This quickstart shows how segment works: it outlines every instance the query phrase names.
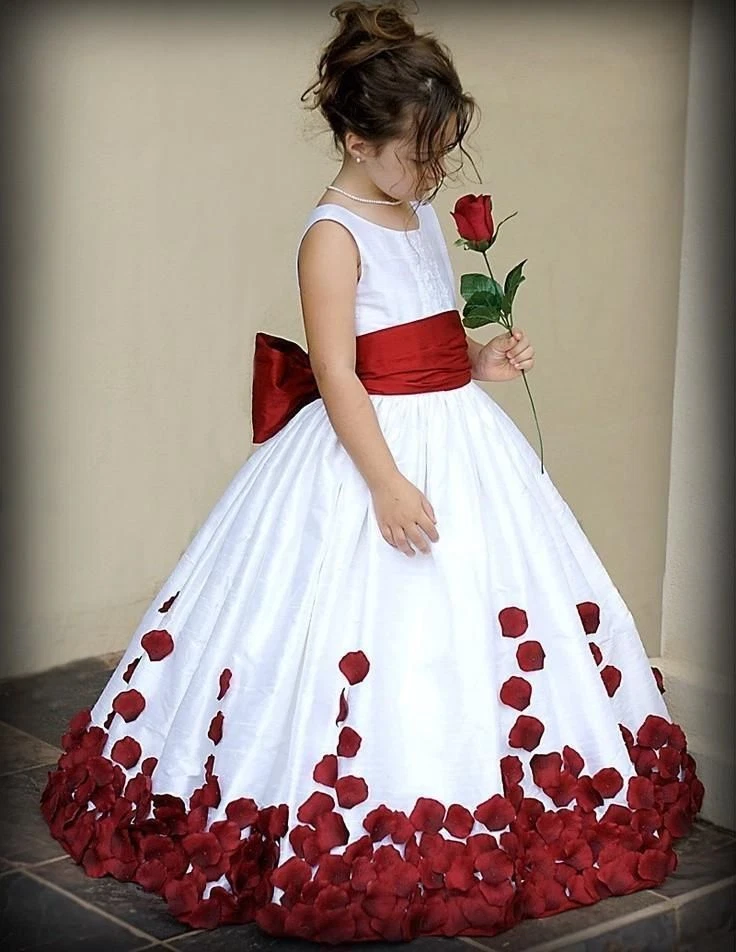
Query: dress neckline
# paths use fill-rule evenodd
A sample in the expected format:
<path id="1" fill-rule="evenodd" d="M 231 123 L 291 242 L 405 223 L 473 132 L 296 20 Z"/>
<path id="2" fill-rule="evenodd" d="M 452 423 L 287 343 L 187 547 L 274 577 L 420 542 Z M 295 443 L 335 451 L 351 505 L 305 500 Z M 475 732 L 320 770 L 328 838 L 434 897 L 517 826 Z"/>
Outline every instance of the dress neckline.
<path id="1" fill-rule="evenodd" d="M 351 215 L 367 223 L 384 231 L 393 232 L 400 234 L 416 234 L 422 231 L 423 224 L 421 218 L 417 210 L 420 204 L 419 202 L 412 203 L 417 214 L 420 226 L 407 230 L 389 227 L 370 220 L 362 216 L 340 204 L 331 202 L 325 202 L 313 207 L 313 212 L 323 207 L 334 207 L 339 208 Z"/>

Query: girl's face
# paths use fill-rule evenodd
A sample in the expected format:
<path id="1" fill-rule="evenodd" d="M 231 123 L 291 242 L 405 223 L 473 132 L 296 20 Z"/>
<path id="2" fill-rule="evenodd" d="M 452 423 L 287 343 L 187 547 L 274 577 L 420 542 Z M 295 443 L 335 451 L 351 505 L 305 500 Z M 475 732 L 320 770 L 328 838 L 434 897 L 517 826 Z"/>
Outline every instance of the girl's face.
<path id="1" fill-rule="evenodd" d="M 391 198 L 408 202 L 419 200 L 433 190 L 437 184 L 437 175 L 429 168 L 423 184 L 421 181 L 423 168 L 416 158 L 416 145 L 414 141 L 400 138 L 389 141 L 379 152 L 372 150 L 364 140 L 355 140 L 354 152 L 362 157 L 361 165 L 375 186 Z M 443 143 L 453 143 L 456 128 L 454 119 L 444 131 L 442 152 L 446 151 Z"/>

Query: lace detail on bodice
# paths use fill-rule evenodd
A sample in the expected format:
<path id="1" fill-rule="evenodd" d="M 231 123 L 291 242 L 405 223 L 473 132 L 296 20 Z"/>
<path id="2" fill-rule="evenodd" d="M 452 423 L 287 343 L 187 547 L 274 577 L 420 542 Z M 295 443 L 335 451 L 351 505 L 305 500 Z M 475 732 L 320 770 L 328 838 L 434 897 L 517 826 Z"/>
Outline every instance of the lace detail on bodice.
<path id="1" fill-rule="evenodd" d="M 302 237 L 315 221 L 327 218 L 339 222 L 353 235 L 360 257 L 361 271 L 356 288 L 355 318 L 357 335 L 436 314 L 456 307 L 454 277 L 446 245 L 436 212 L 431 204 L 416 205 L 419 228 L 407 230 L 391 229 L 370 221 L 339 205 L 324 204 L 311 209 Z"/>

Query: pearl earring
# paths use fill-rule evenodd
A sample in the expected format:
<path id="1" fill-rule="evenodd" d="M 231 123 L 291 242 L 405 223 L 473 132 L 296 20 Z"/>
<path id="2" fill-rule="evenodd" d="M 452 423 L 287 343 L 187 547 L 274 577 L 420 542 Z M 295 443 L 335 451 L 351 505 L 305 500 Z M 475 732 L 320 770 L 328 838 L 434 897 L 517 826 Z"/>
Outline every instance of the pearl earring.
<path id="1" fill-rule="evenodd" d="M 360 157 L 356 157 L 356 163 L 360 163 L 361 162 L 361 158 Z"/>

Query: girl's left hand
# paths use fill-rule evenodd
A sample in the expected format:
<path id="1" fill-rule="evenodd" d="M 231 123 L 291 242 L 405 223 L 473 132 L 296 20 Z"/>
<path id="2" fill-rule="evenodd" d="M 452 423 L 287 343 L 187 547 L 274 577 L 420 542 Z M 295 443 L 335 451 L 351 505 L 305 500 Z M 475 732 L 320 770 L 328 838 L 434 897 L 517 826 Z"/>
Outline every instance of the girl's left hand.
<path id="1" fill-rule="evenodd" d="M 534 349 L 524 331 L 514 327 L 513 332 L 507 332 L 492 339 L 481 348 L 476 359 L 475 370 L 483 381 L 501 382 L 514 379 L 520 376 L 522 370 L 527 372 L 535 365 Z"/>

